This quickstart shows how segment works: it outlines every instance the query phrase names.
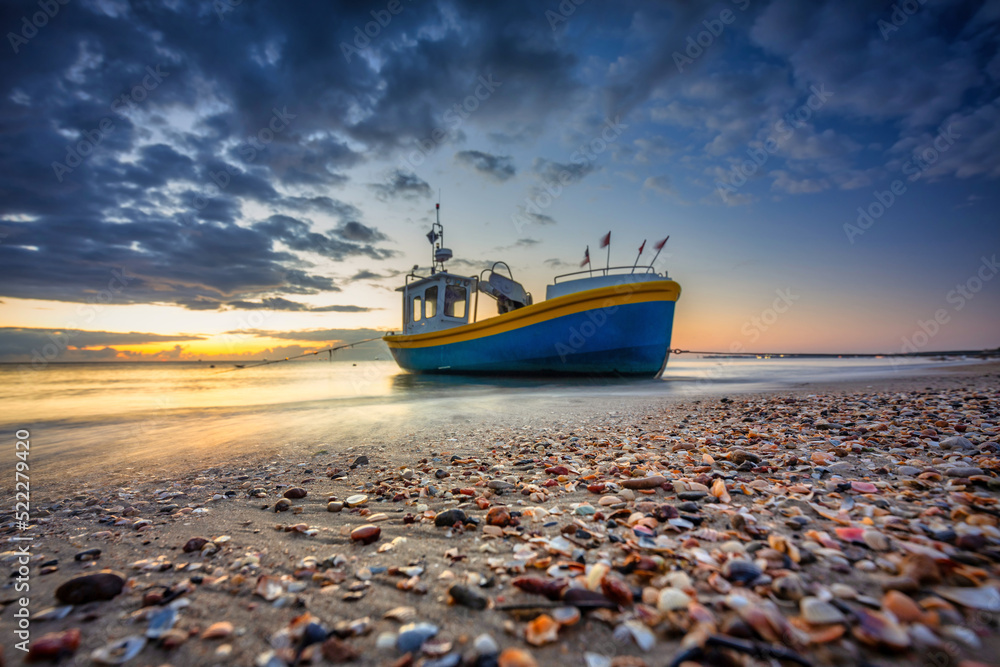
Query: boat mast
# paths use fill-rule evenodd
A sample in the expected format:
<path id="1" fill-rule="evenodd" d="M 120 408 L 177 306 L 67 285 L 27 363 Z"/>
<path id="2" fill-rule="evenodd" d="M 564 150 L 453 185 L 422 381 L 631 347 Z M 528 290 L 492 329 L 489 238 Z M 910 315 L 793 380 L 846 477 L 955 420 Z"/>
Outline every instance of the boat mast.
<path id="1" fill-rule="evenodd" d="M 431 275 L 435 274 L 439 270 L 444 271 L 444 260 L 440 258 L 438 251 L 443 247 L 443 227 L 440 221 L 440 203 L 436 203 L 436 220 L 433 224 L 431 233 L 429 236 L 432 240 L 432 256 Z"/>

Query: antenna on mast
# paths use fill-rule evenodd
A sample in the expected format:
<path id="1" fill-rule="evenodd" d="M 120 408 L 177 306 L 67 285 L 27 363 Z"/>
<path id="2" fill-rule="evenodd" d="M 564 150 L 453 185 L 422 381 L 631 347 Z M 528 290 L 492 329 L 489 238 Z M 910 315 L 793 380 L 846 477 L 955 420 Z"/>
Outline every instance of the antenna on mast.
<path id="1" fill-rule="evenodd" d="M 431 271 L 432 275 L 439 270 L 444 271 L 444 262 L 452 257 L 452 253 L 450 249 L 443 247 L 443 226 L 440 221 L 440 200 L 436 205 L 436 219 L 432 226 L 432 230 L 427 236 L 432 245 L 432 262 Z M 440 199 L 440 190 L 439 192 L 439 201 Z"/>

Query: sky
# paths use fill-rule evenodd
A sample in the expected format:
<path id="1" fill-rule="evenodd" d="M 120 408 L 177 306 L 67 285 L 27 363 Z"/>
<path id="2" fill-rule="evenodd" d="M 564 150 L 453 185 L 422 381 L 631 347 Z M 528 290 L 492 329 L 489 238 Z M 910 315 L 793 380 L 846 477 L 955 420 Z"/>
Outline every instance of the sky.
<path id="1" fill-rule="evenodd" d="M 378 335 L 401 325 L 399 286 L 411 266 L 431 263 L 426 235 L 439 202 L 453 272 L 474 275 L 501 259 L 539 300 L 553 276 L 578 270 L 587 245 L 598 268 L 609 261 L 598 241 L 611 230 L 610 265 L 632 265 L 641 244 L 670 239 L 654 268 L 681 283 L 672 346 L 698 350 L 778 352 L 896 352 L 1000 347 L 1000 38 L 1000 2 L 726 0 L 718 2 L 472 1 L 328 2 L 37 0 L 1 4 L 0 91 L 0 362 L 275 358 Z"/>

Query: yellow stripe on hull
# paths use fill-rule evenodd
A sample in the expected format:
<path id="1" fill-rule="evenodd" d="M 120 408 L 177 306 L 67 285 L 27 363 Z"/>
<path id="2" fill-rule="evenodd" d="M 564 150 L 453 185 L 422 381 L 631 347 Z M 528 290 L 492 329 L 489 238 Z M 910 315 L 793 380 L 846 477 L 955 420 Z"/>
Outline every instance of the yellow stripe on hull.
<path id="1" fill-rule="evenodd" d="M 445 330 L 411 335 L 390 335 L 382 338 L 390 348 L 400 349 L 429 347 L 473 340 L 518 329 L 564 316 L 596 309 L 656 301 L 677 301 L 680 295 L 680 286 L 672 280 L 664 280 L 624 284 L 583 291 L 562 296 L 477 322 Z"/>

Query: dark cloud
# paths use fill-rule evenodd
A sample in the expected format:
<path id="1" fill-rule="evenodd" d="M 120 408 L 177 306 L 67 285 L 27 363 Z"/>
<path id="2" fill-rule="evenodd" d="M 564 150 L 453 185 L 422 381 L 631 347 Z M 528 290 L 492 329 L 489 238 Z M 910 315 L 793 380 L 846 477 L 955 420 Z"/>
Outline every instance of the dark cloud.
<path id="1" fill-rule="evenodd" d="M 373 310 L 381 310 L 381 308 L 376 308 L 351 305 L 331 305 L 329 306 L 317 307 L 309 309 L 312 312 L 342 312 L 346 313 L 365 312 L 369 312 Z"/>
<path id="2" fill-rule="evenodd" d="M 345 58 L 343 44 L 352 44 L 354 28 L 371 21 L 371 8 L 351 1 L 296 8 L 255 3 L 211 4 L 182 0 L 175 3 L 70 3 L 13 54 L 0 74 L 0 216 L 29 216 L 33 221 L 14 230 L 19 239 L 0 250 L 2 293 L 10 296 L 81 301 L 100 291 L 113 267 L 130 267 L 138 277 L 116 297 L 122 302 L 182 303 L 191 308 L 209 308 L 215 303 L 335 289 L 331 281 L 308 271 L 300 254 L 316 253 L 336 261 L 355 255 L 382 260 L 394 254 L 378 246 L 387 237 L 364 221 L 363 211 L 329 197 L 324 191 L 348 182 L 352 170 L 374 158 L 387 158 L 440 135 L 461 136 L 465 125 L 493 129 L 537 123 L 571 105 L 580 86 L 575 77 L 576 57 L 563 49 L 528 0 L 489 6 L 463 1 L 428 6 L 408 5 L 367 49 L 381 64 L 375 70 L 364 57 Z M 278 217 L 321 212 L 339 218 L 340 226 L 330 233 L 268 218 L 266 229 L 244 221 L 249 202 Z M 427 198 L 433 192 L 423 178 L 399 169 L 378 191 L 390 197 Z M 0 6 L 0 24 L 13 29 L 39 9 L 36 0 L 19 0 Z M 478 100 L 475 113 L 453 110 L 468 99 Z"/>
<path id="3" fill-rule="evenodd" d="M 106 357 L 117 355 L 117 350 L 110 350 L 109 346 L 123 345 L 127 346 L 166 342 L 203 340 L 206 336 L 198 335 L 165 335 L 143 332 L 116 332 L 69 329 L 0 327 L 0 359 L 29 360 L 34 357 L 48 360 L 59 359 L 69 351 L 99 347 L 104 351 L 90 350 Z"/>
<path id="4" fill-rule="evenodd" d="M 348 222 L 333 233 L 324 234 L 312 231 L 312 226 L 305 221 L 285 215 L 272 215 L 267 220 L 253 224 L 253 229 L 262 233 L 274 240 L 280 241 L 293 250 L 305 253 L 315 253 L 339 261 L 351 256 L 361 255 L 376 259 L 384 259 L 395 255 L 393 251 L 377 248 L 370 244 L 387 238 L 375 229 L 354 221 Z M 360 240 L 363 244 L 351 243 Z"/>
<path id="5" fill-rule="evenodd" d="M 487 177 L 498 182 L 504 182 L 514 177 L 517 173 L 510 155 L 498 155 L 472 150 L 456 152 L 455 157 L 458 162 L 472 168 Z"/>
<path id="6" fill-rule="evenodd" d="M 432 197 L 433 192 L 429 184 L 415 174 L 396 169 L 387 174 L 384 182 L 371 184 L 369 186 L 376 194 L 380 199 L 400 198 L 413 199 Z"/>
<path id="7" fill-rule="evenodd" d="M 560 163 L 537 157 L 532 166 L 532 171 L 547 183 L 558 183 L 564 186 L 577 183 L 598 168 L 593 161 L 582 161 L 567 163 Z"/>

